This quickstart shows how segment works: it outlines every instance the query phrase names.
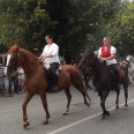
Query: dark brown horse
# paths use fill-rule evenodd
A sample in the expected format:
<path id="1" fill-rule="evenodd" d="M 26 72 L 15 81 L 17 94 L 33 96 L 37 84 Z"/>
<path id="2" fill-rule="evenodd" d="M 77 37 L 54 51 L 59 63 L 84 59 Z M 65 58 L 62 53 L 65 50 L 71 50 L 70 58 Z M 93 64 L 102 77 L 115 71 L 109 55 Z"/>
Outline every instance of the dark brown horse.
<path id="1" fill-rule="evenodd" d="M 104 116 L 108 116 L 111 114 L 106 110 L 105 106 L 105 102 L 110 90 L 115 90 L 117 94 L 116 101 L 115 100 L 116 108 L 119 108 L 119 99 L 120 89 L 119 91 L 116 87 L 116 81 L 114 79 L 110 69 L 105 65 L 100 62 L 100 61 L 94 53 L 94 51 L 92 50 L 88 50 L 90 51 L 85 52 L 82 59 L 79 64 L 80 69 L 81 68 L 88 67 L 92 67 L 93 75 L 93 83 L 97 90 L 100 97 L 101 103 L 100 101 L 101 108 L 102 106 L 103 113 L 101 118 L 103 119 L 106 117 Z M 124 88 L 125 96 L 125 107 L 127 108 L 128 89 L 128 84 L 129 80 L 128 79 L 128 75 L 127 70 L 122 67 L 120 67 L 121 81 L 122 84 Z"/>
<path id="2" fill-rule="evenodd" d="M 44 108 L 46 112 L 46 119 L 44 120 L 44 124 L 47 124 L 50 117 L 50 115 L 47 107 L 47 103 L 46 92 L 52 92 L 52 85 L 47 91 L 48 85 L 44 77 L 44 68 L 43 64 L 38 62 L 37 58 L 31 53 L 23 49 L 16 46 L 12 46 L 8 52 L 7 65 L 5 72 L 8 76 L 12 76 L 17 68 L 21 66 L 24 70 L 25 74 L 24 83 L 24 87 L 27 92 L 25 99 L 22 106 L 23 112 L 23 126 L 26 127 L 29 125 L 28 118 L 26 110 L 26 108 L 29 102 L 34 95 L 37 94 L 39 95 L 43 104 Z M 59 87 L 60 91 L 64 89 L 65 92 L 67 96 L 68 101 L 66 110 L 63 113 L 63 115 L 67 114 L 68 110 L 69 112 L 69 107 L 71 99 L 71 95 L 69 90 L 70 84 L 73 84 L 75 88 L 79 90 L 82 94 L 84 98 L 84 103 L 88 106 L 90 106 L 91 99 L 90 98 L 88 95 L 88 94 L 84 87 L 82 80 L 82 76 L 80 70 L 75 67 L 67 65 L 63 67 L 59 74 Z M 87 102 L 86 97 L 88 98 L 89 102 Z"/>

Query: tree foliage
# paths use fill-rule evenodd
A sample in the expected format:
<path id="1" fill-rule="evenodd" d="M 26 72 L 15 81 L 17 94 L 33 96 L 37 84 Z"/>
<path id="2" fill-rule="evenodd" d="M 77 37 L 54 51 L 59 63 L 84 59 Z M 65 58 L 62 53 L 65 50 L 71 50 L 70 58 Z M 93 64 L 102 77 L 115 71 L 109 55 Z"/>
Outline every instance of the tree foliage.
<path id="1" fill-rule="evenodd" d="M 83 47 L 87 43 L 89 35 L 93 36 L 97 38 L 102 35 L 100 31 L 108 22 L 112 20 L 117 11 L 120 4 L 121 0 L 82 0 L 0 0 L 0 23 L 1 31 L 0 29 L 1 42 L 7 45 L 19 44 L 23 47 L 30 50 L 36 47 L 41 50 L 44 46 L 45 42 L 44 38 L 46 34 L 53 34 L 55 41 L 60 47 L 60 53 L 61 55 L 65 54 L 66 55 L 70 54 L 71 57 L 75 57 L 80 51 Z"/>
<path id="2" fill-rule="evenodd" d="M 130 3 L 130 2 L 126 0 L 126 1 L 124 0 L 122 3 L 122 9 L 119 13 L 118 11 L 118 17 L 115 18 L 115 21 L 111 22 L 108 26 L 107 29 L 108 27 L 108 33 L 111 39 L 111 43 L 117 47 L 121 55 L 122 56 L 127 55 L 127 54 L 132 52 L 133 50 L 134 52 L 134 44 L 133 46 L 134 40 L 134 31 L 133 33 L 134 25 L 134 2 L 132 3 Z"/>

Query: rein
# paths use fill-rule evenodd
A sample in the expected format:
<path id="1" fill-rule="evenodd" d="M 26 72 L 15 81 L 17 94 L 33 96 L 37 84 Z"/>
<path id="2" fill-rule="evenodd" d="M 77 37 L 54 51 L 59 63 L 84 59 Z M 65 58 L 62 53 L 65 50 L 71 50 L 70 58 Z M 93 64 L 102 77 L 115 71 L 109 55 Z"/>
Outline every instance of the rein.
<path id="1" fill-rule="evenodd" d="M 28 72 L 24 73 L 17 74 L 15 75 L 20 75 L 32 73 L 34 71 L 39 67 L 40 63 L 37 65 L 37 66 Z"/>
<path id="2" fill-rule="evenodd" d="M 89 63 L 91 63 L 95 60 L 96 56 L 93 56 L 95 57 L 91 60 L 87 60 L 83 58 L 81 60 L 85 61 L 89 66 Z"/>

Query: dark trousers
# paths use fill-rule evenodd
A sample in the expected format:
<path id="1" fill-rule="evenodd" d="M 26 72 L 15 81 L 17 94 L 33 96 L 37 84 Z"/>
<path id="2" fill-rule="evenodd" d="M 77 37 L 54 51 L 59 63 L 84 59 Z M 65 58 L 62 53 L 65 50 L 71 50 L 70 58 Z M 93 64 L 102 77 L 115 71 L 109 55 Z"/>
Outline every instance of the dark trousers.
<path id="1" fill-rule="evenodd" d="M 115 76 L 117 82 L 120 83 L 120 76 L 117 64 L 113 64 L 109 66 L 113 69 Z"/>
<path id="2" fill-rule="evenodd" d="M 17 92 L 16 81 L 16 77 L 9 77 L 8 80 L 9 84 L 8 93 L 10 94 L 12 91 L 11 87 L 12 85 L 12 81 L 14 85 L 14 92 Z"/>
<path id="3" fill-rule="evenodd" d="M 55 86 L 58 87 L 58 74 L 56 74 L 56 72 L 58 69 L 60 64 L 58 63 L 54 63 L 50 64 L 51 66 L 50 71 L 51 69 L 52 78 Z"/>
<path id="4" fill-rule="evenodd" d="M 58 69 L 60 65 L 61 64 L 54 62 L 56 63 L 51 63 L 50 66 L 51 64 L 51 68 L 50 69 L 52 74 L 56 74 L 56 72 Z"/>

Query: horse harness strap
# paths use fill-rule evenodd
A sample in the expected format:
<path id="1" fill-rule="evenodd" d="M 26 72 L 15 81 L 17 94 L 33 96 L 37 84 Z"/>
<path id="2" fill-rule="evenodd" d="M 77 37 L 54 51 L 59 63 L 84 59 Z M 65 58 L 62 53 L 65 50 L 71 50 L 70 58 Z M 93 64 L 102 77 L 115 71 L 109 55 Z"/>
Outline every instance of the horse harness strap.
<path id="1" fill-rule="evenodd" d="M 91 63 L 95 60 L 96 56 L 95 55 L 93 59 L 88 61 L 89 60 L 85 60 L 84 58 L 80 59 L 84 61 L 88 64 Z"/>
<path id="2" fill-rule="evenodd" d="M 24 73 L 16 74 L 18 75 L 29 74 L 37 69 L 40 64 L 40 62 L 37 66 L 28 72 Z"/>
<path id="3" fill-rule="evenodd" d="M 10 68 L 14 70 L 17 70 L 16 65 L 17 67 L 18 60 L 19 60 L 22 62 L 21 58 L 20 60 L 19 58 L 18 53 L 12 53 L 17 55 L 17 59 L 14 60 L 16 60 L 14 66 L 4 66 Z M 19 75 L 28 74 L 32 72 L 37 69 L 40 64 L 40 62 L 37 66 L 28 72 L 24 73 L 16 74 Z"/>

